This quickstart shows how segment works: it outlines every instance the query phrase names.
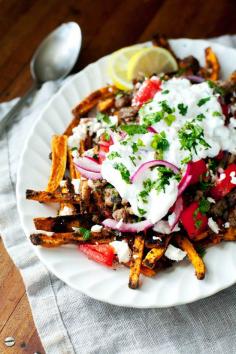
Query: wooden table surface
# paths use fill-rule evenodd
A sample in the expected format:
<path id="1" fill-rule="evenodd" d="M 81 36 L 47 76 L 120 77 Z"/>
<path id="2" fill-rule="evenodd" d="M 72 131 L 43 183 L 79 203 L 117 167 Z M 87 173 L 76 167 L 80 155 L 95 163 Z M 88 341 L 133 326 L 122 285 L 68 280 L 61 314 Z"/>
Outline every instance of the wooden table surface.
<path id="1" fill-rule="evenodd" d="M 150 39 L 152 35 L 158 32 L 173 38 L 183 37 L 198 38 L 205 38 L 230 33 L 236 33 L 236 23 L 235 19 L 236 5 L 235 0 L 159 0 L 65 0 L 0 0 L 0 101 L 5 101 L 21 95 L 29 88 L 31 81 L 29 67 L 29 62 L 33 52 L 45 35 L 63 22 L 75 21 L 80 24 L 83 35 L 83 45 L 76 71 L 97 59 L 121 47 Z M 24 286 L 20 274 L 8 256 L 0 238 L 0 353 L 39 353 L 43 354 L 44 351 L 34 325 Z M 15 346 L 9 348 L 5 346 L 4 339 L 12 335 L 15 339 Z"/>

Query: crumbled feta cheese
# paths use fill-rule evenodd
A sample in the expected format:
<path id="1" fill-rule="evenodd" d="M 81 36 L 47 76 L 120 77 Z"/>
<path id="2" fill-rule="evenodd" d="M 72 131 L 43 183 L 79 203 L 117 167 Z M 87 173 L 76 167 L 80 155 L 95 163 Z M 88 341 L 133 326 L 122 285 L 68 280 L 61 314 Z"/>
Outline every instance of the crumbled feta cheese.
<path id="1" fill-rule="evenodd" d="M 178 224 L 175 226 L 173 230 L 172 231 L 168 221 L 167 221 L 162 220 L 158 222 L 154 225 L 153 230 L 160 233 L 165 234 L 170 234 L 170 233 L 179 231 L 180 229 Z"/>
<path id="2" fill-rule="evenodd" d="M 72 215 L 73 213 L 73 211 L 70 207 L 64 206 L 63 209 L 60 210 L 59 213 L 60 216 Z"/>
<path id="3" fill-rule="evenodd" d="M 225 229 L 226 228 L 229 228 L 230 227 L 230 223 L 228 222 L 227 222 L 223 225 Z"/>
<path id="4" fill-rule="evenodd" d="M 216 202 L 213 198 L 209 197 L 207 199 L 210 203 L 214 203 L 215 205 Z"/>
<path id="5" fill-rule="evenodd" d="M 221 181 L 225 179 L 226 178 L 226 174 L 225 173 L 221 173 L 218 180 Z"/>
<path id="6" fill-rule="evenodd" d="M 234 184 L 236 184 L 236 180 L 235 171 L 232 171 L 230 174 L 231 179 L 231 183 Z"/>
<path id="7" fill-rule="evenodd" d="M 212 217 L 211 216 L 208 220 L 208 225 L 213 232 L 218 234 L 220 229 L 219 228 L 218 224 L 214 221 Z"/>
<path id="8" fill-rule="evenodd" d="M 171 260 L 179 262 L 177 261 L 179 261 L 183 260 L 187 254 L 186 252 L 172 245 L 168 245 L 167 250 L 166 248 L 165 256 Z"/>
<path id="9" fill-rule="evenodd" d="M 103 227 L 104 226 L 100 225 L 96 224 L 97 225 L 93 225 L 91 228 L 91 232 L 96 232 L 94 233 L 98 232 L 102 232 L 101 231 Z"/>
<path id="10" fill-rule="evenodd" d="M 75 195 L 76 194 L 80 194 L 80 179 L 72 179 L 71 183 L 73 184 L 74 188 Z"/>
<path id="11" fill-rule="evenodd" d="M 54 235 L 54 232 L 51 232 L 43 230 L 35 230 L 34 233 L 39 234 L 43 234 L 50 237 Z"/>
<path id="12" fill-rule="evenodd" d="M 127 242 L 124 240 L 120 241 L 114 241 L 110 242 L 110 244 L 114 249 L 115 253 L 117 254 L 118 260 L 121 263 L 125 263 L 129 262 L 129 261 L 131 257 L 131 251 L 129 247 Z"/>
<path id="13" fill-rule="evenodd" d="M 163 240 L 159 237 L 154 235 L 153 237 L 152 235 L 152 239 L 155 240 L 161 241 Z"/>
<path id="14" fill-rule="evenodd" d="M 67 181 L 66 180 L 62 180 L 61 182 L 60 180 L 60 187 L 62 188 L 66 187 L 67 183 Z"/>

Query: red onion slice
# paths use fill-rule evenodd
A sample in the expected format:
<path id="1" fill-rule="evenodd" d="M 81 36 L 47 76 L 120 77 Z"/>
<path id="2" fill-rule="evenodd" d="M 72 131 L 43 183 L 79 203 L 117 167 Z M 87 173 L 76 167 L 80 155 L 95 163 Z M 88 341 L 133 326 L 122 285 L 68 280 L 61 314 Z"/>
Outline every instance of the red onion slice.
<path id="1" fill-rule="evenodd" d="M 147 128 L 148 131 L 154 133 L 158 133 L 155 129 L 154 127 L 150 126 Z"/>
<path id="2" fill-rule="evenodd" d="M 173 214 L 175 214 L 175 218 L 173 222 L 173 223 L 169 224 L 172 232 L 178 222 L 182 211 L 183 209 L 183 201 L 182 196 L 179 196 L 176 201 L 175 205 L 174 206 Z"/>
<path id="3" fill-rule="evenodd" d="M 192 178 L 192 175 L 190 175 L 191 165 L 188 163 L 185 173 L 183 177 L 178 186 L 178 196 L 180 196 L 190 183 Z"/>
<path id="4" fill-rule="evenodd" d="M 197 83 L 201 83 L 205 81 L 206 80 L 202 77 L 195 75 L 189 75 L 184 78 L 186 78 L 191 81 Z"/>
<path id="5" fill-rule="evenodd" d="M 83 168 L 81 169 L 86 170 L 90 172 L 100 173 L 101 171 L 101 166 L 95 159 L 93 162 L 92 158 L 84 156 L 85 157 L 78 158 L 74 160 L 74 165 L 75 163 L 76 167 Z"/>
<path id="6" fill-rule="evenodd" d="M 173 172 L 177 174 L 179 171 L 178 167 L 164 160 L 153 160 L 146 162 L 139 166 L 139 167 L 130 178 L 131 182 L 134 183 L 145 170 L 152 167 L 157 166 L 157 165 L 164 166 L 171 169 Z"/>
<path id="7" fill-rule="evenodd" d="M 102 179 L 102 177 L 101 173 L 94 172 L 86 170 L 82 168 L 75 163 L 76 169 L 80 172 L 81 176 L 86 177 L 88 179 L 95 180 Z"/>
<path id="8" fill-rule="evenodd" d="M 86 155 L 83 156 L 83 157 L 97 164 L 99 164 L 97 159 L 94 158 L 90 156 Z"/>
<path id="9" fill-rule="evenodd" d="M 107 218 L 109 219 L 105 219 L 102 223 L 103 226 L 120 231 L 120 232 L 137 233 L 147 230 L 147 229 L 152 227 L 153 225 L 150 221 L 146 220 L 135 223 L 125 223 L 121 221 L 117 222 L 116 220 Z"/>

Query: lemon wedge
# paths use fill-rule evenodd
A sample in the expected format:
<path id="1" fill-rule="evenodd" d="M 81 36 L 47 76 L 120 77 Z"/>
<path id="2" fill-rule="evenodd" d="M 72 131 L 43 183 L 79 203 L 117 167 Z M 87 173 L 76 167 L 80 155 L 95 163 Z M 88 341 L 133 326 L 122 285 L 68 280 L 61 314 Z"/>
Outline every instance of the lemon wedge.
<path id="1" fill-rule="evenodd" d="M 108 66 L 108 73 L 116 87 L 122 90 L 131 90 L 133 86 L 132 84 L 132 80 L 129 80 L 127 76 L 127 71 L 129 62 L 132 57 L 136 54 L 137 54 L 144 49 L 143 45 L 134 45 L 129 47 L 125 47 L 113 53 L 110 58 Z"/>
<path id="2" fill-rule="evenodd" d="M 157 74 L 175 71 L 178 69 L 178 65 L 174 57 L 170 53 L 169 51 L 163 48 L 157 47 L 151 47 L 149 48 L 144 48 L 140 50 L 131 57 L 128 63 L 127 72 L 127 79 L 131 82 L 135 78 L 142 76 L 148 77 L 155 73 Z"/>

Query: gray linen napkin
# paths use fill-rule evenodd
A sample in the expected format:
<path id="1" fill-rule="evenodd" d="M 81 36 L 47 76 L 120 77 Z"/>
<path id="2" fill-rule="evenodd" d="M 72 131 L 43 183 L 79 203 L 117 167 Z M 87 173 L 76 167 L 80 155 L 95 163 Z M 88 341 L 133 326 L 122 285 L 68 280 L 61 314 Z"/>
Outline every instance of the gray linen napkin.
<path id="1" fill-rule="evenodd" d="M 17 166 L 20 152 L 30 127 L 38 113 L 57 89 L 54 83 L 46 83 L 38 93 L 32 105 L 26 108 L 22 114 L 24 118 L 16 122 L 0 143 L 0 232 L 6 247 L 16 266 L 20 269 L 26 288 L 36 326 L 46 352 L 50 354 L 93 354 L 97 353 L 101 354 L 125 353 L 129 354 L 180 353 L 236 353 L 236 348 L 236 285 L 212 297 L 188 305 L 184 305 L 166 309 L 151 309 L 145 310 L 117 307 L 94 300 L 70 288 L 48 271 L 35 255 L 21 228 L 16 208 L 15 187 Z M 228 46 L 236 46 L 236 37 L 224 36 L 213 40 Z M 14 101 L 0 105 L 0 116 L 7 112 Z"/>

